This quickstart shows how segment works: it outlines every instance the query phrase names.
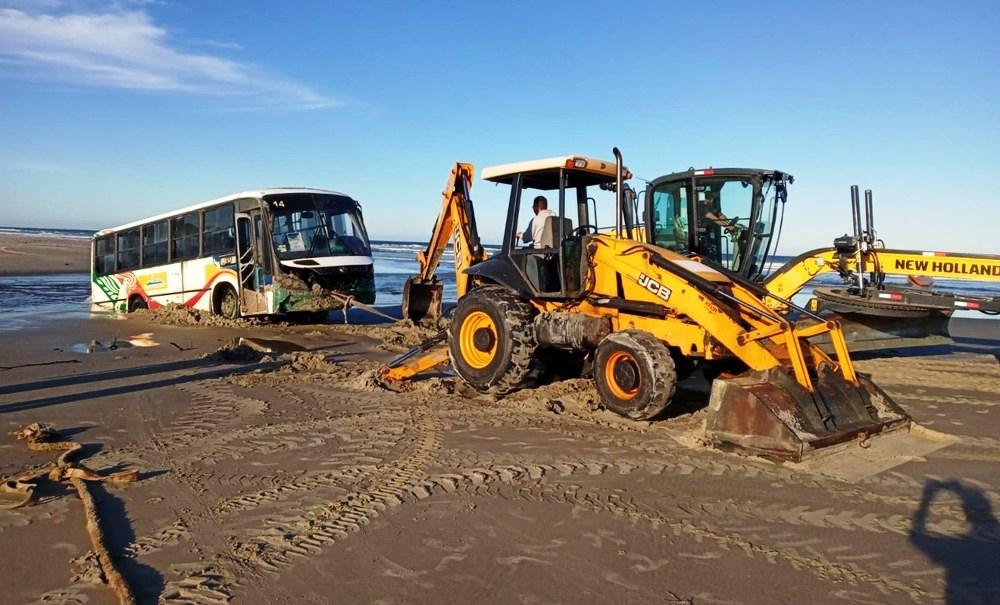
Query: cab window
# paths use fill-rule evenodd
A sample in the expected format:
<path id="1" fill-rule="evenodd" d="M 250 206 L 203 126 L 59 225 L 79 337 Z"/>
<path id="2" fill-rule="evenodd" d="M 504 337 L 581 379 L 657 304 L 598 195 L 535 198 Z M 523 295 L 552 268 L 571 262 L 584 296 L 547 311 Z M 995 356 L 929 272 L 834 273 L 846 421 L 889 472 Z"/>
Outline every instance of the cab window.
<path id="1" fill-rule="evenodd" d="M 689 252 L 688 186 L 687 182 L 662 184 L 653 190 L 653 235 L 655 244 L 682 254 Z"/>
<path id="2" fill-rule="evenodd" d="M 696 182 L 695 188 L 696 196 L 695 200 L 698 224 L 697 237 L 699 253 L 734 271 L 738 271 L 746 252 L 746 236 L 750 221 L 754 189 L 748 179 L 718 177 L 701 179 Z"/>

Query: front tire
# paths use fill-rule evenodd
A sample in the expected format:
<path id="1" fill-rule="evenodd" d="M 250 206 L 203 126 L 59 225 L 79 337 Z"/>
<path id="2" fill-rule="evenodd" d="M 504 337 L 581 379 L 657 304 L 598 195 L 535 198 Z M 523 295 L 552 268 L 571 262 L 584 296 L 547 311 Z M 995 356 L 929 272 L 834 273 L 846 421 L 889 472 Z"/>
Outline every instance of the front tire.
<path id="1" fill-rule="evenodd" d="M 478 391 L 499 394 L 503 394 L 529 385 L 540 369 L 533 323 L 533 308 L 501 286 L 485 286 L 476 289 L 460 299 L 454 311 L 450 332 L 449 353 L 454 370 L 464 381 Z"/>
<path id="2" fill-rule="evenodd" d="M 215 306 L 217 314 L 227 319 L 237 319 L 240 315 L 239 299 L 235 289 L 227 284 L 220 287 L 216 297 L 217 302 Z"/>
<path id="3" fill-rule="evenodd" d="M 649 420 L 664 410 L 670 402 L 676 390 L 677 378 L 675 364 L 668 348 L 651 334 L 640 330 L 626 330 L 608 335 L 601 341 L 596 350 L 593 373 L 597 389 L 608 409 L 634 420 Z"/>

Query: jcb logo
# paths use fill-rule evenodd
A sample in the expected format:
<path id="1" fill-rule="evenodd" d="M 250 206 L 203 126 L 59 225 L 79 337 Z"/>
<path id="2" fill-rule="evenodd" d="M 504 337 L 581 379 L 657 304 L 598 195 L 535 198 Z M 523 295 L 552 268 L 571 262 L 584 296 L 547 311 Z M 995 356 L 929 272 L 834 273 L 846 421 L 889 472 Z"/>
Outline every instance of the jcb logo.
<path id="1" fill-rule="evenodd" d="M 668 301 L 671 295 L 671 290 L 646 274 L 641 273 L 637 281 L 638 284 L 665 301 Z"/>

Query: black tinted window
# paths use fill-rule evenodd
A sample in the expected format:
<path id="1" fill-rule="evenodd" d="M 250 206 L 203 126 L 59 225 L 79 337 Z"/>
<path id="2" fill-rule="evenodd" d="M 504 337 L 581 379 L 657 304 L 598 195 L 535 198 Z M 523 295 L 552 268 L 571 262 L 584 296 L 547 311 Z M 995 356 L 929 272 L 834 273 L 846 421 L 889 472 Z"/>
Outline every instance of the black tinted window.
<path id="1" fill-rule="evenodd" d="M 199 256 L 199 217 L 197 213 L 190 213 L 177 218 L 171 219 L 171 260 L 177 261 L 195 258 Z"/>
<path id="2" fill-rule="evenodd" d="M 164 264 L 169 260 L 167 256 L 168 246 L 168 227 L 167 220 L 149 225 L 142 226 L 142 263 L 144 267 L 149 267 Z"/>
<path id="3" fill-rule="evenodd" d="M 133 270 L 139 267 L 140 255 L 140 235 L 138 227 L 127 231 L 122 232 L 117 235 L 117 271 L 120 272 Z"/>
<path id="4" fill-rule="evenodd" d="M 95 240 L 94 245 L 94 271 L 96 275 L 105 275 L 115 273 L 115 257 L 114 236 L 105 236 Z"/>
<path id="5" fill-rule="evenodd" d="M 234 253 L 235 239 L 233 211 L 233 205 L 229 204 L 210 210 L 204 211 L 203 216 L 204 223 L 203 228 L 204 255 Z"/>

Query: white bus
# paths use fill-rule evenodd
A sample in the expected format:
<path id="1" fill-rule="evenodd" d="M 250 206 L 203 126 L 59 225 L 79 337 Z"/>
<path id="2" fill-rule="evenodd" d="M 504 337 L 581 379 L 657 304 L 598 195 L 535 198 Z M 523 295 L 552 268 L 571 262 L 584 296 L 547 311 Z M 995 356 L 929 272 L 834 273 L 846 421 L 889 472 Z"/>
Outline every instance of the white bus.
<path id="1" fill-rule="evenodd" d="M 175 303 L 227 317 L 284 313 L 323 313 L 342 306 L 341 297 L 330 296 L 332 291 L 370 305 L 375 299 L 373 262 L 360 204 L 345 194 L 318 189 L 286 188 L 243 192 L 97 232 L 92 241 L 92 309 L 125 312 Z"/>

